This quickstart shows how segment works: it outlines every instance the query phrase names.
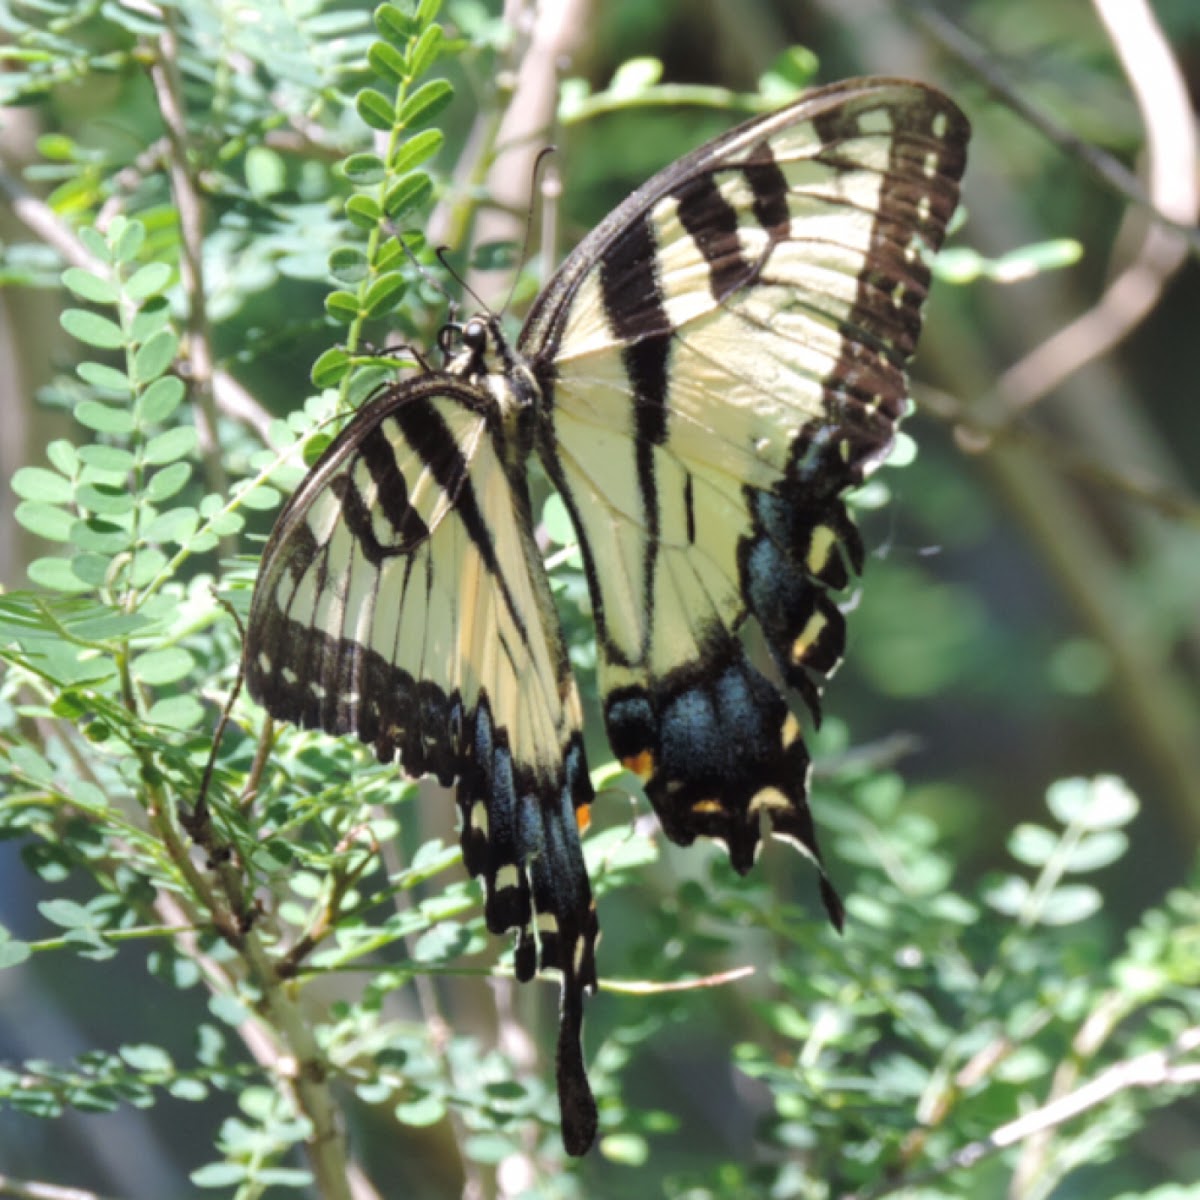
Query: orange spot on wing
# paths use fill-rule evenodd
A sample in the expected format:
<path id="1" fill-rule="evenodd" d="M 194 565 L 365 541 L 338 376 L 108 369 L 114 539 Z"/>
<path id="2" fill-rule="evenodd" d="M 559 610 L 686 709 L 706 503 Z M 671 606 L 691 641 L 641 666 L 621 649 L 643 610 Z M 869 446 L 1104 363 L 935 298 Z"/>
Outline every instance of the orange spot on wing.
<path id="1" fill-rule="evenodd" d="M 575 815 L 578 828 L 581 833 L 585 832 L 590 826 L 591 817 L 589 804 L 583 804 L 575 807 Z"/>
<path id="2" fill-rule="evenodd" d="M 643 780 L 648 780 L 654 772 L 654 763 L 653 754 L 648 750 L 643 750 L 635 755 L 627 757 L 621 760 L 623 766 Z"/>
<path id="3" fill-rule="evenodd" d="M 723 807 L 719 800 L 712 799 L 705 799 L 695 802 L 692 806 L 693 812 L 704 814 L 719 813 L 723 811 Z"/>

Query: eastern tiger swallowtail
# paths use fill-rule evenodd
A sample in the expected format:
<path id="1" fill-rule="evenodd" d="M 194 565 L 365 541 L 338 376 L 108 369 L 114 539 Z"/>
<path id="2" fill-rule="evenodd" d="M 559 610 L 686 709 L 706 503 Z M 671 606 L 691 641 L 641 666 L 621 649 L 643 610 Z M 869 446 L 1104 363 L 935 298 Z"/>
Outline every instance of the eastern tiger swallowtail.
<path id="1" fill-rule="evenodd" d="M 488 929 L 516 931 L 515 973 L 522 981 L 549 967 L 562 975 L 557 1077 L 565 1148 L 580 1155 L 593 1143 L 598 1120 L 581 1049 L 583 994 L 595 988 L 597 919 L 578 835 L 593 798 L 582 737 L 582 712 L 533 529 L 524 465 L 535 449 L 574 522 L 590 589 L 604 717 L 614 755 L 641 779 L 669 839 L 687 845 L 700 835 L 723 840 L 739 873 L 751 868 L 764 814 L 774 835 L 796 843 L 816 862 L 826 910 L 840 926 L 841 906 L 822 869 L 806 794 L 809 754 L 782 692 L 749 661 L 737 630 L 755 619 L 786 682 L 818 717 L 819 685 L 843 654 L 843 617 L 831 597 L 862 566 L 863 548 L 841 497 L 886 455 L 906 403 L 904 367 L 916 344 L 935 251 L 956 205 L 970 126 L 942 93 L 915 82 L 877 78 L 836 83 L 732 130 L 661 171 L 614 211 L 570 255 L 535 303 L 514 346 L 488 313 L 448 328 L 446 365 L 391 385 L 360 410 L 319 460 L 281 513 L 261 562 L 244 653 L 249 691 L 274 717 L 337 734 L 353 733 L 409 773 L 456 783 L 465 867 L 485 884 Z"/>

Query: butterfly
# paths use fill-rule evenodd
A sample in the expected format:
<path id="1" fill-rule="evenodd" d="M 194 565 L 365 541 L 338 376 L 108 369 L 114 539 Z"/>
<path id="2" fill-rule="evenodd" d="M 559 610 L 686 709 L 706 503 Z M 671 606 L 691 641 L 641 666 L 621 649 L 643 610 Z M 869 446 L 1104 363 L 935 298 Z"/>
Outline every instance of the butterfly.
<path id="1" fill-rule="evenodd" d="M 756 623 L 784 682 L 818 719 L 820 688 L 844 653 L 844 618 L 833 597 L 863 566 L 863 546 L 842 499 L 886 456 L 906 404 L 905 366 L 917 343 L 930 266 L 957 203 L 970 126 L 952 100 L 920 82 L 870 77 L 824 87 L 709 142 L 652 177 L 584 238 L 536 300 L 515 343 L 488 312 L 442 330 L 445 365 L 389 385 L 362 407 L 312 468 L 281 513 L 262 558 L 245 637 L 248 691 L 277 719 L 359 738 L 411 776 L 430 774 L 456 789 L 464 866 L 483 881 L 488 929 L 515 932 L 515 976 L 526 981 L 543 969 L 561 973 L 557 1079 L 564 1147 L 579 1156 L 594 1142 L 598 1121 L 581 1045 L 584 995 L 595 989 L 598 920 L 579 839 L 594 797 L 585 753 L 582 710 L 535 533 L 525 467 L 536 453 L 576 529 L 596 629 L 598 689 L 613 754 L 641 780 L 667 837 L 686 846 L 699 835 L 723 841 L 738 872 L 750 870 L 764 825 L 813 859 L 828 915 L 840 926 L 843 910 L 822 866 L 807 796 L 809 752 L 782 690 L 749 660 L 739 630 Z"/>

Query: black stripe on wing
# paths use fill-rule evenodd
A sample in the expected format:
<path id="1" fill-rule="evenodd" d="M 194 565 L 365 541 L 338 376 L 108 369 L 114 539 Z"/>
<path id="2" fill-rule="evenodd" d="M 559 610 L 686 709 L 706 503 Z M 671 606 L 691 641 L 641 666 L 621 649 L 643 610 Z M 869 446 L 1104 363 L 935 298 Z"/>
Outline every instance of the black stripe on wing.
<path id="1" fill-rule="evenodd" d="M 650 221 L 647 217 L 631 224 L 600 262 L 600 282 L 603 301 L 612 329 L 622 344 L 621 354 L 633 394 L 633 436 L 636 447 L 636 467 L 644 520 L 643 572 L 646 583 L 644 602 L 646 612 L 652 611 L 654 573 L 658 555 L 659 507 L 653 460 L 654 447 L 666 441 L 668 420 L 669 358 L 673 328 L 666 313 L 657 272 L 657 246 Z M 644 656 L 648 648 L 644 642 L 640 652 Z"/>
<path id="2" fill-rule="evenodd" d="M 752 283 L 774 245 L 788 237 L 790 229 L 787 181 L 775 160 L 768 142 L 763 140 L 740 169 L 753 197 L 751 210 L 756 221 L 768 235 L 768 249 L 758 261 L 750 261 L 743 255 L 739 234 L 740 221 L 737 209 L 726 200 L 718 187 L 714 173 L 703 173 L 686 180 L 673 194 L 677 200 L 679 219 L 700 250 L 709 267 L 711 294 L 719 302 L 735 291 Z"/>

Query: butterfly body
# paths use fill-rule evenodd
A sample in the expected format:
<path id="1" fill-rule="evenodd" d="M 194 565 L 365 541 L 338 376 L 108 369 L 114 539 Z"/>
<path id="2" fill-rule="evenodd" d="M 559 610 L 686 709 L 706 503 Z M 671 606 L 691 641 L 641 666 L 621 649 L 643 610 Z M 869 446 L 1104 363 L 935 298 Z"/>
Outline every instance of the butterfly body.
<path id="1" fill-rule="evenodd" d="M 534 533 L 525 468 L 536 452 L 577 530 L 596 625 L 598 682 L 609 741 L 616 758 L 641 779 L 668 838 L 685 845 L 702 835 L 723 841 L 738 872 L 751 869 L 764 825 L 813 859 L 828 914 L 840 926 L 841 906 L 821 867 L 807 796 L 809 761 L 799 718 L 743 647 L 742 626 L 759 626 L 779 676 L 817 718 L 821 685 L 841 660 L 845 621 L 832 596 L 862 567 L 863 548 L 842 499 L 885 456 L 907 399 L 903 367 L 915 346 L 930 273 L 923 254 L 939 245 L 956 202 L 968 131 L 964 116 L 938 91 L 903 80 L 856 80 L 821 90 L 710 142 L 648 181 L 581 242 L 538 299 L 514 345 L 487 313 L 446 330 L 446 367 L 391 385 L 355 415 L 286 505 L 266 550 L 251 610 L 245 659 L 250 692 L 276 717 L 335 733 L 355 733 L 384 760 L 456 785 L 465 866 L 484 880 L 488 928 L 515 931 L 518 978 L 552 967 L 563 975 L 557 1081 L 567 1150 L 583 1153 L 598 1123 L 580 1048 L 583 994 L 595 987 L 597 919 L 578 837 L 593 797 L 582 741 L 582 711 Z"/>

